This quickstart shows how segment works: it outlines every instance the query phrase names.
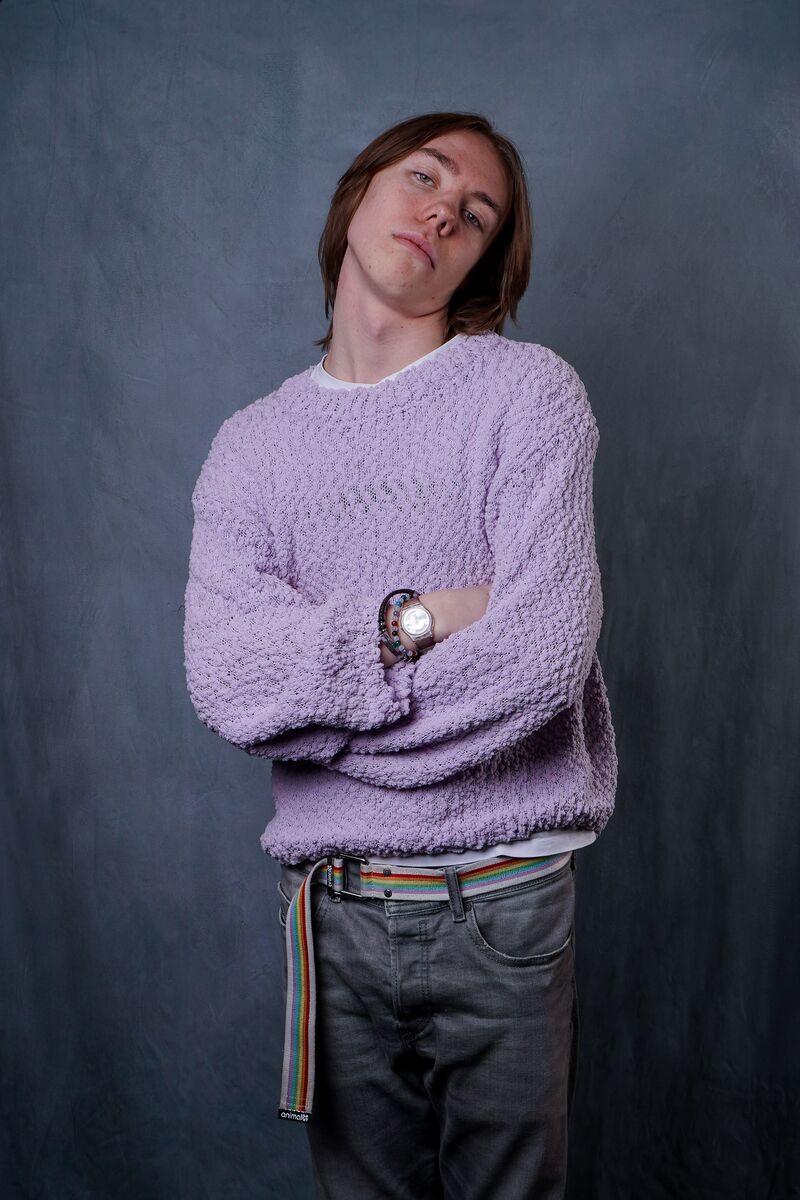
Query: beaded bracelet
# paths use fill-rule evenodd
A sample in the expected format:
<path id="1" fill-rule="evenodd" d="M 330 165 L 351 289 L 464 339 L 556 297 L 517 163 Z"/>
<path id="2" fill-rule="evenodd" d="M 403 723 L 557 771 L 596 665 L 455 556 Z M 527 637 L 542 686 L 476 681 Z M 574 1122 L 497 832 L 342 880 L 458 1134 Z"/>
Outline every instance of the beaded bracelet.
<path id="1" fill-rule="evenodd" d="M 399 625 L 399 612 L 405 600 L 418 598 L 419 593 L 411 588 L 393 590 L 385 596 L 379 608 L 378 619 L 378 626 L 380 633 L 380 641 L 386 644 L 393 653 L 410 662 L 416 661 L 421 653 L 418 649 L 410 650 L 402 643 L 397 632 Z M 391 621 L 392 633 L 388 631 L 386 622 L 383 615 L 385 607 L 389 601 L 394 599 L 394 603 Z"/>

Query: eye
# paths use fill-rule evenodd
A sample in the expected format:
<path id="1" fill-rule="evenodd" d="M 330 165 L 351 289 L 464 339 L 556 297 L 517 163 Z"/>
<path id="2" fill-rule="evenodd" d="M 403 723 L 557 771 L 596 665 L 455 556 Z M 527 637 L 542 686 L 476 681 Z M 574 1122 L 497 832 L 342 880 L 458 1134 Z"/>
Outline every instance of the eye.
<path id="1" fill-rule="evenodd" d="M 471 223 L 476 229 L 482 230 L 483 226 L 479 219 L 469 210 L 463 210 L 473 219 L 467 223 Z M 433 183 L 433 180 L 424 171 L 416 170 L 412 172 L 416 176 L 421 176 Z"/>

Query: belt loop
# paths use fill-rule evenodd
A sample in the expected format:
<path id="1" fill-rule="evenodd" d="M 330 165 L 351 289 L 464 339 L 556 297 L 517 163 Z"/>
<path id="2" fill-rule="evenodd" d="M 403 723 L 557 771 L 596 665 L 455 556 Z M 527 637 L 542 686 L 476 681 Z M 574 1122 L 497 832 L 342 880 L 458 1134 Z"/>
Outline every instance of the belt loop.
<path id="1" fill-rule="evenodd" d="M 452 864 L 448 864 L 443 867 L 447 883 L 449 903 L 453 914 L 453 921 L 465 921 L 465 915 L 459 879 L 456 865 Z"/>

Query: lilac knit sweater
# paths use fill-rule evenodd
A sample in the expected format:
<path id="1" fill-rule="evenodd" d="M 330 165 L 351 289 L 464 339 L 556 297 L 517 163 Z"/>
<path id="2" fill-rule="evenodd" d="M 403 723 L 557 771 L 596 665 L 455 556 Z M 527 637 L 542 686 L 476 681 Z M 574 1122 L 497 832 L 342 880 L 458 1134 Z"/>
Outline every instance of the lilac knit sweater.
<path id="1" fill-rule="evenodd" d="M 609 704 L 596 648 L 603 608 L 594 536 L 592 476 L 599 431 L 580 378 L 570 365 L 545 346 L 483 332 L 378 383 L 340 391 L 319 387 L 308 368 L 226 418 L 216 435 L 193 490 L 194 525 L 185 598 L 185 666 L 190 699 L 202 723 L 248 753 L 271 759 L 275 814 L 260 838 L 265 853 L 292 864 L 334 851 L 383 855 L 477 848 L 567 826 L 602 831 L 613 811 L 618 764 Z M 491 583 L 490 601 L 482 618 L 439 643 L 416 662 L 382 666 L 377 625 L 378 604 L 390 589 L 411 586 L 421 592 Z"/>

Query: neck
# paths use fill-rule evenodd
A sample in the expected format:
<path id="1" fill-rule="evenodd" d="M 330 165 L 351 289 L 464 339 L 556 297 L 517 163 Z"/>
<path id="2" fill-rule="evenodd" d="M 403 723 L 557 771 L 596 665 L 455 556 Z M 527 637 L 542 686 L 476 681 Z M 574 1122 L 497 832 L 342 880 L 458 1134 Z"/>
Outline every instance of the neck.
<path id="1" fill-rule="evenodd" d="M 324 362 L 324 369 L 328 374 L 345 381 L 357 383 L 375 383 L 442 345 L 448 334 L 446 314 L 439 311 L 419 317 L 407 317 L 370 303 L 354 303 L 348 289 L 339 286 L 333 314 L 331 339 Z"/>

